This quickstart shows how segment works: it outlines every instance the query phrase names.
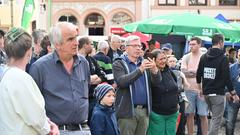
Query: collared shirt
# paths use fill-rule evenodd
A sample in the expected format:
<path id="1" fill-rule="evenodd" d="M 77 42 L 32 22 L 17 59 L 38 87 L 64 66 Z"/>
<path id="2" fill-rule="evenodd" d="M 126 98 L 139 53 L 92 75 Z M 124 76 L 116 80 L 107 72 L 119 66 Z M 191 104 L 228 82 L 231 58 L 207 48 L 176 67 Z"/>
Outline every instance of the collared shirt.
<path id="1" fill-rule="evenodd" d="M 7 57 L 5 52 L 4 51 L 0 49 L 0 64 L 6 64 Z"/>
<path id="2" fill-rule="evenodd" d="M 46 112 L 44 107 L 45 105 L 44 99 L 39 89 L 34 81 L 31 76 L 24 71 L 20 69 L 15 67 L 10 68 L 8 66 L 0 83 L 0 129 L 1 135 L 42 135 L 50 133 L 50 126 L 47 120 Z"/>
<path id="3" fill-rule="evenodd" d="M 71 75 L 68 73 L 60 59 L 56 51 L 44 56 L 39 59 L 34 63 L 30 69 L 30 73 L 36 82 L 40 89 L 43 95 L 46 102 L 46 106 L 47 116 L 54 122 L 59 125 L 68 124 L 79 124 L 86 120 L 88 116 L 88 87 L 90 83 L 90 75 L 89 66 L 87 60 L 82 56 L 74 56 L 74 62 Z"/>
<path id="4" fill-rule="evenodd" d="M 147 105 L 147 97 L 146 88 L 147 90 L 145 80 L 146 79 L 144 75 L 143 75 L 140 77 L 134 82 L 133 87 L 133 103 L 136 105 Z M 142 62 L 140 58 L 139 60 L 138 58 L 137 63 L 135 63 L 131 62 L 125 54 L 125 56 L 126 62 L 129 68 L 130 73 L 131 72 L 139 68 Z"/>

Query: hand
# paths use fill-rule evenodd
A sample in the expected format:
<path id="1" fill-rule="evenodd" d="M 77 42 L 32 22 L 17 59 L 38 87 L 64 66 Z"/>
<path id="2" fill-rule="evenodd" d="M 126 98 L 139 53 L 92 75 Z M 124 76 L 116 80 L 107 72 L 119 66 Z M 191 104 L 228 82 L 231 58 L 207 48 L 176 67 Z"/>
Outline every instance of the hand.
<path id="1" fill-rule="evenodd" d="M 60 133 L 57 125 L 49 120 L 50 128 L 50 130 L 49 135 L 60 135 Z"/>
<path id="2" fill-rule="evenodd" d="M 99 75 L 93 74 L 95 75 L 91 75 L 90 78 L 91 82 L 89 83 L 94 84 L 98 84 L 102 82 L 100 81 L 102 81 L 100 77 L 97 76 Z"/>
<path id="3" fill-rule="evenodd" d="M 226 99 L 229 101 L 233 100 L 232 99 L 232 97 L 230 93 L 229 92 L 226 92 L 225 96 L 226 94 Z"/>
<path id="4" fill-rule="evenodd" d="M 158 70 L 158 69 L 155 62 L 155 58 L 152 59 L 148 57 L 149 62 L 151 63 L 151 67 L 150 70 L 153 74 L 157 74 Z"/>
<path id="5" fill-rule="evenodd" d="M 149 60 L 145 59 L 142 61 L 142 63 L 139 68 L 142 73 L 147 69 L 150 69 L 152 66 L 152 64 Z"/>
<path id="6" fill-rule="evenodd" d="M 204 98 L 204 96 L 202 90 L 199 90 L 198 93 L 199 98 Z"/>
<path id="7" fill-rule="evenodd" d="M 239 96 L 236 94 L 232 96 L 233 102 L 234 103 L 238 103 L 239 101 Z"/>

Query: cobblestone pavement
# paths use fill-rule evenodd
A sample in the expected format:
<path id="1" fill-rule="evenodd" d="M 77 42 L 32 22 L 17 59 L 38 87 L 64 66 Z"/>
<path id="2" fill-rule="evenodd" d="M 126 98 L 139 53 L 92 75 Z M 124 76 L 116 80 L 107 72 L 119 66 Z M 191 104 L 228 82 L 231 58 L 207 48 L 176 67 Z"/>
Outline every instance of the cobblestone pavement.
<path id="1" fill-rule="evenodd" d="M 235 132 L 235 134 L 233 135 L 240 135 L 240 111 L 239 111 L 236 123 Z M 222 123 L 219 133 L 219 135 L 226 135 L 225 130 L 225 122 L 223 119 Z M 194 135 L 198 134 L 196 133 L 197 131 L 197 127 L 195 125 L 195 134 Z M 186 135 L 187 135 L 187 126 L 186 128 Z"/>
<path id="2" fill-rule="evenodd" d="M 235 135 L 240 135 L 240 111 L 239 111 L 236 124 L 235 131 Z M 223 123 L 220 130 L 219 135 L 225 135 L 225 128 L 224 121 Z"/>

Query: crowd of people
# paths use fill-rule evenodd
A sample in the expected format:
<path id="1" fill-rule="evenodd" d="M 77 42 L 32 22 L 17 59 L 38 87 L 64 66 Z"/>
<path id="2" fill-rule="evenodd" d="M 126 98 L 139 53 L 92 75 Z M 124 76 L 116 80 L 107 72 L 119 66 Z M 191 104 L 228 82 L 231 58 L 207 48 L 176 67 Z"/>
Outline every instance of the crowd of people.
<path id="1" fill-rule="evenodd" d="M 181 66 L 177 65 L 178 61 L 174 55 L 173 47 L 171 43 L 162 44 L 160 49 L 155 47 L 156 41 L 152 39 L 146 44 L 142 43 L 138 36 L 132 35 L 126 38 L 124 43 L 119 35 L 112 35 L 109 41 L 99 41 L 95 47 L 92 38 L 85 36 L 79 38 L 77 25 L 66 22 L 59 22 L 52 26 L 48 34 L 43 30 L 35 30 L 31 35 L 21 28 L 13 28 L 7 32 L 0 30 L 0 113 L 0 134 L 7 135 L 60 135 L 175 135 L 193 135 L 196 120 L 200 135 L 218 135 L 223 115 L 226 120 L 226 135 L 234 135 L 235 124 L 240 105 L 239 101 L 240 91 L 240 51 L 238 51 L 238 58 L 235 58 L 236 52 L 234 48 L 230 49 L 228 56 L 224 54 L 224 37 L 220 34 L 213 34 L 212 39 L 212 47 L 206 51 L 201 51 L 202 41 L 197 37 L 192 37 L 189 42 L 190 52 L 182 57 Z M 96 48 L 97 52 L 92 51 Z"/>

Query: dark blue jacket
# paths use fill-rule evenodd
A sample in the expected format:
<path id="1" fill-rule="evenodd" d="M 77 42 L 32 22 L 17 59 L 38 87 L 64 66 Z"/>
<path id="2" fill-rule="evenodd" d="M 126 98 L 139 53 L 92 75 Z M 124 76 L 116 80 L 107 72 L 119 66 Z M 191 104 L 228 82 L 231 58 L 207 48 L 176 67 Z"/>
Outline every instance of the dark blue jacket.
<path id="1" fill-rule="evenodd" d="M 94 135 L 120 135 L 119 129 L 117 125 L 117 122 L 114 107 L 107 107 L 102 105 L 98 103 L 97 103 L 93 111 L 91 120 L 90 124 L 91 134 Z"/>

